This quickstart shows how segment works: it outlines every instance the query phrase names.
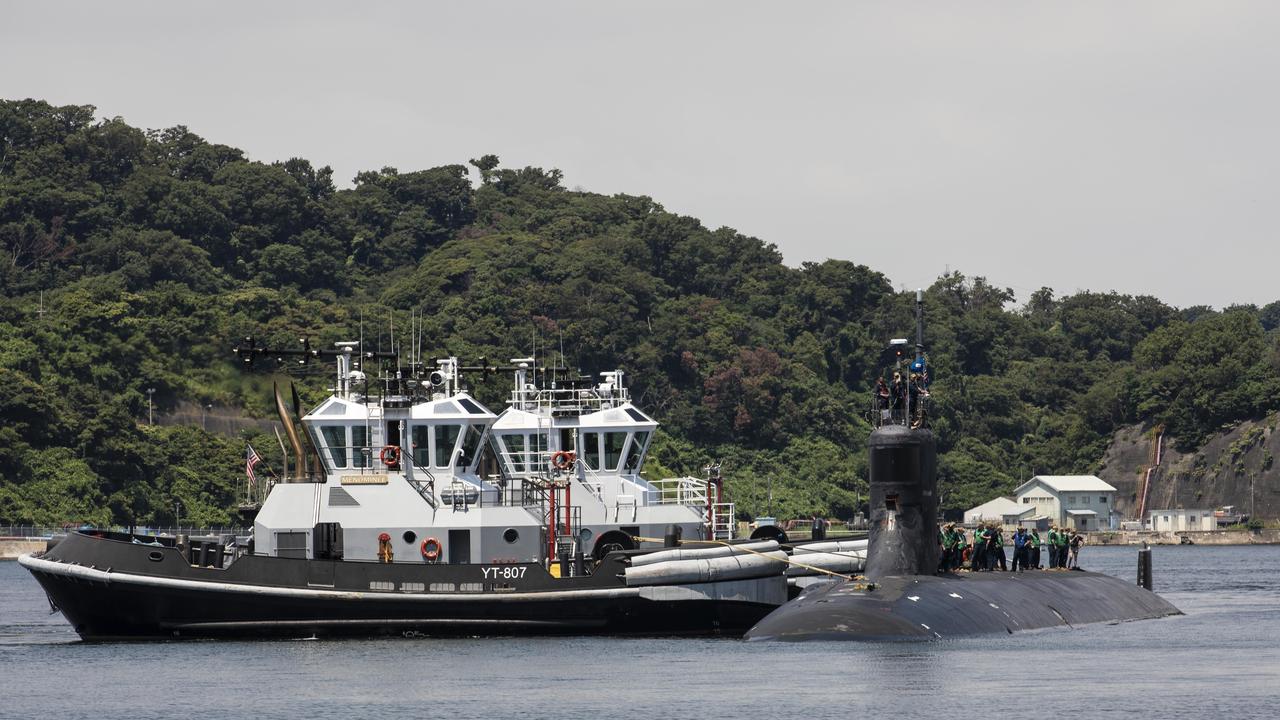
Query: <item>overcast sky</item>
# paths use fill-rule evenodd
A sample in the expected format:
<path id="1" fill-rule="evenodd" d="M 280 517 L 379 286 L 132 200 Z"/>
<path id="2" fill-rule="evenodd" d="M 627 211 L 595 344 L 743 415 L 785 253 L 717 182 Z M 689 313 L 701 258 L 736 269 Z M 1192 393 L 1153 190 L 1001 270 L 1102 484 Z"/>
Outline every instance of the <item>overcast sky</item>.
<path id="1" fill-rule="evenodd" d="M 184 124 L 207 139 L 243 148 L 254 160 L 271 161 L 297 156 L 332 166 L 342 187 L 360 170 L 392 165 L 405 172 L 497 153 L 505 166 L 559 167 L 569 187 L 652 196 L 670 210 L 695 216 L 712 228 L 727 225 L 777 245 L 789 264 L 834 257 L 870 265 L 904 288 L 926 285 L 948 268 L 1014 288 L 1021 303 L 1040 286 L 1153 294 L 1177 306 L 1272 302 L 1280 298 L 1280 82 L 1280 3 L 1272 1 L 1032 2 L 541 2 L 374 3 L 0 2 L 0 97 L 96 105 L 100 112 L 148 129 Z"/>

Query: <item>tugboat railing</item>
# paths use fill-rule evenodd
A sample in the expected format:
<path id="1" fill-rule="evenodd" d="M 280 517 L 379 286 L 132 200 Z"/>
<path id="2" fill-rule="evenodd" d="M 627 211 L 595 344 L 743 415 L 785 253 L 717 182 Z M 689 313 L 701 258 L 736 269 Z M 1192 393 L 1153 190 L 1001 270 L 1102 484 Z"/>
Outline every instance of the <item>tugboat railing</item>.
<path id="1" fill-rule="evenodd" d="M 648 481 L 654 488 L 645 492 L 645 500 L 647 505 L 688 505 L 705 507 L 707 503 L 707 482 L 701 479 L 689 477 L 682 477 Z"/>
<path id="2" fill-rule="evenodd" d="M 527 476 L 536 475 L 549 469 L 549 456 L 546 450 L 535 449 L 514 451 L 504 450 L 498 454 L 500 461 L 501 471 L 504 475 L 508 474 L 508 467 L 513 468 L 513 474 L 520 476 Z"/>
<path id="3" fill-rule="evenodd" d="M 605 394 L 593 388 L 516 389 L 511 392 L 509 404 L 515 408 L 525 410 L 544 409 L 569 414 L 583 414 L 613 407 L 630 402 L 630 393 L 626 387 L 615 387 Z"/>
<path id="4" fill-rule="evenodd" d="M 580 458 L 575 461 L 575 467 L 578 471 L 578 477 L 580 484 L 584 487 L 598 500 L 602 503 L 604 502 L 603 491 L 603 480 L 598 473 L 587 466 Z"/>
<path id="5" fill-rule="evenodd" d="M 516 480 L 538 477 L 551 471 L 550 454 L 544 450 L 533 449 L 516 451 L 504 450 L 499 453 L 499 475 L 508 487 Z M 604 502 L 604 478 L 578 458 L 569 470 L 576 475 L 579 483 L 599 501 Z M 514 472 L 509 471 L 507 467 L 514 468 Z"/>
<path id="6" fill-rule="evenodd" d="M 428 469 L 413 462 L 411 454 L 406 456 L 413 470 L 413 474 L 406 474 L 405 479 L 434 510 L 438 507 L 435 496 L 435 477 Z M 418 479 L 418 473 L 422 473 L 426 477 L 425 481 Z"/>
<path id="7" fill-rule="evenodd" d="M 386 471 L 377 466 L 382 463 L 378 458 L 373 447 L 368 445 L 331 445 L 319 453 L 326 472 L 331 473 L 349 474 L 354 472 L 361 474 L 376 474 Z M 341 450 L 344 464 L 340 466 L 335 464 L 333 454 L 334 450 Z"/>
<path id="8" fill-rule="evenodd" d="M 931 398 L 927 393 L 923 393 L 913 400 L 909 411 L 905 404 L 896 404 L 886 403 L 884 399 L 873 395 L 869 405 L 867 416 L 870 424 L 875 428 L 891 425 L 898 425 L 916 428 L 929 428 L 929 422 L 931 406 Z"/>

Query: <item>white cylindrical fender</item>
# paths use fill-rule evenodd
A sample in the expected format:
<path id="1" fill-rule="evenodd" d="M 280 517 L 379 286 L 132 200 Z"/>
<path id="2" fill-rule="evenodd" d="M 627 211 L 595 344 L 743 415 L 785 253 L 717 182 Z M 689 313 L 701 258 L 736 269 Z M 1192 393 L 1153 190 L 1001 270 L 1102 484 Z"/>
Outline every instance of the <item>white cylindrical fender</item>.
<path id="1" fill-rule="evenodd" d="M 635 586 L 711 582 L 764 577 L 780 575 L 786 566 L 786 553 L 780 549 L 763 555 L 747 554 L 701 559 L 677 560 L 627 568 L 624 575 L 627 586 Z"/>
<path id="2" fill-rule="evenodd" d="M 771 552 L 779 549 L 777 541 L 769 541 L 746 543 L 731 546 L 721 545 L 710 547 L 694 547 L 663 550 L 637 556 L 631 558 L 631 566 L 636 567 L 677 560 L 703 559 L 736 555 L 752 555 L 749 551 L 762 552 Z"/>
<path id="3" fill-rule="evenodd" d="M 796 565 L 790 565 L 786 571 L 788 577 L 823 574 L 811 568 L 815 568 L 844 574 L 864 572 L 866 561 L 866 550 L 843 553 L 811 553 L 793 554 L 790 558 L 794 561 L 811 567 L 803 567 Z"/>
<path id="4" fill-rule="evenodd" d="M 869 540 L 865 539 L 829 541 L 794 545 L 792 555 L 799 560 L 803 555 L 815 553 L 837 553 L 867 551 Z"/>

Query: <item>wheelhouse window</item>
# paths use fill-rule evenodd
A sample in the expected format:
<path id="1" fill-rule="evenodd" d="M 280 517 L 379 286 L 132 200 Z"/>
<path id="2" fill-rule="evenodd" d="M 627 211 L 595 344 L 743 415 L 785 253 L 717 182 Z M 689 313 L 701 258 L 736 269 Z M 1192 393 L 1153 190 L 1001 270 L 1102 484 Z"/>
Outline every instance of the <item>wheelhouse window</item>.
<path id="1" fill-rule="evenodd" d="M 641 431 L 635 433 L 627 453 L 627 458 L 622 468 L 623 472 L 634 472 L 638 471 L 643 453 L 649 437 L 649 431 Z"/>
<path id="2" fill-rule="evenodd" d="M 600 470 L 600 451 L 599 447 L 600 437 L 600 433 L 594 432 L 584 432 L 581 436 L 581 443 L 578 454 L 580 459 L 587 469 L 595 471 Z"/>
<path id="3" fill-rule="evenodd" d="M 446 468 L 450 466 L 453 452 L 462 426 L 454 425 L 435 426 L 434 461 L 433 466 L 441 468 Z"/>
<path id="4" fill-rule="evenodd" d="M 346 426 L 329 426 L 320 426 L 322 438 L 330 456 L 331 463 L 334 468 L 347 468 L 347 455 Z"/>
<path id="5" fill-rule="evenodd" d="M 368 467 L 371 463 L 371 452 L 369 446 L 368 427 L 363 425 L 352 426 L 352 441 L 353 451 L 352 455 L 353 467 L 360 468 Z"/>
<path id="6" fill-rule="evenodd" d="M 529 436 L 527 461 L 530 471 L 542 472 L 546 470 L 548 460 L 547 455 L 548 443 L 547 436 L 540 431 Z"/>
<path id="7" fill-rule="evenodd" d="M 605 468 L 608 470 L 616 470 L 621 460 L 624 447 L 628 436 L 628 432 L 608 432 L 604 434 L 604 452 Z"/>
<path id="8" fill-rule="evenodd" d="M 462 452 L 457 456 L 457 467 L 468 467 L 476 458 L 485 429 L 485 425 L 470 425 L 467 428 L 462 447 Z"/>
<path id="9" fill-rule="evenodd" d="M 525 450 L 526 440 L 526 435 L 515 433 L 501 435 L 501 439 L 505 446 L 506 457 L 513 472 L 520 473 L 525 472 L 526 466 Z"/>
<path id="10" fill-rule="evenodd" d="M 430 465 L 430 438 L 432 425 L 414 425 L 411 432 L 412 452 L 412 460 L 414 465 L 418 467 L 426 467 Z"/>

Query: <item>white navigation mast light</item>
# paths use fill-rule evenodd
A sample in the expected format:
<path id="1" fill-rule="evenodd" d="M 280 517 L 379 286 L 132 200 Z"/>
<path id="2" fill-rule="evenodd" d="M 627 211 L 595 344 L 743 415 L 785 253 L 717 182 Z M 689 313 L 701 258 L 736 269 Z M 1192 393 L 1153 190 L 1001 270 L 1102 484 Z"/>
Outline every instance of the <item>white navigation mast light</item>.
<path id="1" fill-rule="evenodd" d="M 890 340 L 889 345 L 892 347 L 901 346 L 905 346 L 909 344 L 908 339 L 904 338 L 894 338 Z"/>
<path id="2" fill-rule="evenodd" d="M 334 346 L 340 350 L 342 354 L 337 356 L 337 380 L 336 391 L 339 396 L 344 398 L 349 397 L 352 377 L 352 362 L 353 350 L 358 346 L 358 342 L 343 341 L 334 343 Z"/>

